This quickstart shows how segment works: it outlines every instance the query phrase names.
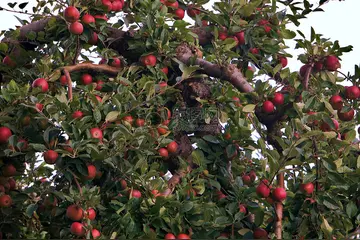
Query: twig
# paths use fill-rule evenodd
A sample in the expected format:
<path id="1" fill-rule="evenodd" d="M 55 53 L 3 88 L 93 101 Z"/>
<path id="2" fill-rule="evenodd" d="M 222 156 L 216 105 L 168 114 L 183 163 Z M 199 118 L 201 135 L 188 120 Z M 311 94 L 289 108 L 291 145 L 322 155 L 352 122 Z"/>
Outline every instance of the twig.
<path id="1" fill-rule="evenodd" d="M 304 90 L 308 90 L 309 81 L 310 75 L 312 71 L 314 64 L 315 63 L 311 63 L 307 69 L 305 73 L 305 75 L 303 81 Z"/>
<path id="2" fill-rule="evenodd" d="M 82 189 L 77 179 L 77 176 L 69 169 L 67 170 L 73 175 L 74 179 L 75 182 L 79 191 L 80 196 L 82 197 L 83 193 L 82 194 Z"/>
<path id="3" fill-rule="evenodd" d="M 8 9 L 5 8 L 0 6 L 0 8 L 3 12 L 4 11 L 20 14 L 23 14 L 31 16 L 37 16 L 40 14 L 26 13 L 28 12 L 19 11 Z"/>
<path id="4" fill-rule="evenodd" d="M 69 101 L 72 101 L 72 80 L 70 74 L 68 70 L 64 69 L 63 71 L 68 81 L 68 97 Z"/>
<path id="5" fill-rule="evenodd" d="M 76 62 L 79 55 L 81 51 L 80 44 L 80 40 L 79 36 L 77 36 L 77 40 L 75 54 L 73 61 L 73 65 L 76 65 Z"/>

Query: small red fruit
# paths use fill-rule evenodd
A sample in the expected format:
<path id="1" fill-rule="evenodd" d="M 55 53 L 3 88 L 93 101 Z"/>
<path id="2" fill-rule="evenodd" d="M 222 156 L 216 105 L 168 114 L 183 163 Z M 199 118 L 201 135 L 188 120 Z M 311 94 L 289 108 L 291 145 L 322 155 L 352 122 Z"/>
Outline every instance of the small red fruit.
<path id="1" fill-rule="evenodd" d="M 101 235 L 100 231 L 98 231 L 98 230 L 93 228 L 91 231 L 91 232 L 93 239 L 96 239 L 100 237 Z"/>
<path id="2" fill-rule="evenodd" d="M 165 4 L 167 6 L 175 9 L 179 8 L 179 3 L 176 1 L 172 2 L 166 1 Z"/>
<path id="3" fill-rule="evenodd" d="M 134 198 L 141 198 L 142 194 L 141 193 L 139 190 L 133 189 L 131 196 Z"/>
<path id="4" fill-rule="evenodd" d="M 333 95 L 330 99 L 330 103 L 333 108 L 333 109 L 337 110 L 341 110 L 343 106 L 343 100 L 341 96 L 337 95 Z"/>
<path id="5" fill-rule="evenodd" d="M 231 139 L 231 134 L 228 132 L 224 134 L 224 139 L 229 140 Z"/>
<path id="6" fill-rule="evenodd" d="M 300 185 L 300 190 L 305 193 L 310 195 L 311 194 L 313 193 L 314 189 L 314 184 L 311 182 L 303 184 Z"/>
<path id="7" fill-rule="evenodd" d="M 104 83 L 102 80 L 98 80 L 96 83 L 96 87 L 95 90 L 100 91 L 101 91 Z"/>
<path id="8" fill-rule="evenodd" d="M 266 33 L 268 33 L 272 30 L 271 26 L 267 25 L 263 26 L 263 28 Z"/>
<path id="9" fill-rule="evenodd" d="M 276 106 L 278 106 L 284 104 L 284 95 L 282 93 L 276 92 L 274 95 L 273 100 L 272 98 L 272 103 Z"/>
<path id="10" fill-rule="evenodd" d="M 110 61 L 110 66 L 118 68 L 122 67 L 121 66 L 121 60 L 118 58 L 112 58 Z"/>
<path id="11" fill-rule="evenodd" d="M 348 112 L 344 112 L 338 111 L 337 113 L 340 120 L 345 121 L 349 121 L 353 120 L 355 112 L 354 109 L 350 109 Z"/>
<path id="12" fill-rule="evenodd" d="M 169 153 L 176 153 L 176 152 L 178 148 L 178 144 L 174 141 L 173 141 L 167 145 L 167 149 Z"/>
<path id="13" fill-rule="evenodd" d="M 121 11 L 123 7 L 123 5 L 124 5 L 122 1 L 118 0 L 119 1 L 113 1 L 112 4 L 112 9 L 110 10 L 117 12 Z"/>
<path id="14" fill-rule="evenodd" d="M 218 37 L 219 39 L 224 41 L 224 40 L 228 38 L 227 32 L 219 32 Z"/>
<path id="15" fill-rule="evenodd" d="M 288 62 L 287 58 L 283 56 L 280 56 L 278 59 L 284 69 L 287 65 L 288 63 Z"/>
<path id="16" fill-rule="evenodd" d="M 252 183 L 251 179 L 249 175 L 243 175 L 242 178 L 243 183 L 246 185 L 248 185 Z"/>
<path id="17" fill-rule="evenodd" d="M 165 135 L 167 133 L 167 129 L 162 127 L 158 127 L 157 130 L 160 135 Z"/>
<path id="18" fill-rule="evenodd" d="M 323 63 L 321 62 L 315 62 L 314 67 L 315 71 L 319 71 L 318 72 L 323 70 Z"/>
<path id="19" fill-rule="evenodd" d="M 333 122 L 335 126 L 335 128 L 333 129 L 325 122 L 322 123 L 320 127 L 320 129 L 324 132 L 332 131 L 333 130 L 337 131 L 339 127 L 339 124 L 337 120 L 336 119 L 332 119 Z"/>
<path id="20" fill-rule="evenodd" d="M 121 119 L 126 122 L 128 122 L 131 126 L 133 122 L 133 119 L 131 115 L 127 115 L 129 116 L 125 116 Z"/>
<path id="21" fill-rule="evenodd" d="M 301 77 L 305 77 L 305 75 L 307 71 L 311 66 L 308 64 L 303 65 L 300 69 L 299 72 L 299 73 Z"/>
<path id="22" fill-rule="evenodd" d="M 176 239 L 181 240 L 187 240 L 191 239 L 189 235 L 183 233 L 179 233 L 181 234 L 178 234 Z"/>
<path id="23" fill-rule="evenodd" d="M 349 87 L 345 87 L 345 95 L 347 99 L 356 99 L 360 97 L 360 89 L 356 86 L 351 86 Z"/>
<path id="24" fill-rule="evenodd" d="M 89 74 L 84 74 L 81 76 L 81 80 L 84 85 L 88 85 L 92 83 L 92 76 Z"/>
<path id="25" fill-rule="evenodd" d="M 36 108 L 40 113 L 43 109 L 44 105 L 40 103 L 36 103 L 35 106 Z"/>
<path id="26" fill-rule="evenodd" d="M 106 14 L 102 15 L 94 15 L 95 20 L 96 19 L 100 19 L 106 21 L 108 21 L 108 19 L 106 15 Z"/>
<path id="27" fill-rule="evenodd" d="M 8 140 L 12 134 L 11 130 L 7 127 L 0 127 L 0 144 L 4 144 L 8 142 Z"/>
<path id="28" fill-rule="evenodd" d="M 88 208 L 85 213 L 85 214 L 89 220 L 93 221 L 96 217 L 96 211 L 92 208 Z"/>
<path id="29" fill-rule="evenodd" d="M 86 177 L 87 180 L 91 180 L 95 178 L 96 176 L 97 169 L 96 168 L 94 165 L 88 165 L 87 167 L 88 171 L 88 175 Z"/>
<path id="30" fill-rule="evenodd" d="M 181 20 L 183 19 L 185 15 L 185 11 L 181 8 L 179 8 L 174 11 L 175 17 L 175 19 Z"/>
<path id="31" fill-rule="evenodd" d="M 169 240 L 176 239 L 176 236 L 175 235 L 171 233 L 167 233 L 164 238 L 165 240 Z"/>
<path id="32" fill-rule="evenodd" d="M 256 239 L 266 239 L 268 238 L 268 234 L 267 231 L 261 228 L 256 228 L 253 233 L 253 238 Z"/>
<path id="33" fill-rule="evenodd" d="M 259 54 L 259 49 L 257 48 L 252 48 L 248 51 L 251 53 L 255 55 Z"/>
<path id="34" fill-rule="evenodd" d="M 197 7 L 192 4 L 188 6 L 187 13 L 190 17 L 194 18 L 195 16 L 200 14 L 201 12 L 200 10 L 196 8 Z"/>
<path id="35" fill-rule="evenodd" d="M 3 59 L 3 64 L 4 64 L 12 68 L 16 67 L 16 63 L 8 56 L 5 56 Z"/>
<path id="36" fill-rule="evenodd" d="M 285 189 L 280 187 L 276 188 L 275 188 L 272 193 L 272 198 L 276 201 L 281 202 L 285 200 L 287 195 Z"/>
<path id="37" fill-rule="evenodd" d="M 267 185 L 262 182 L 261 182 L 256 189 L 256 192 L 259 197 L 265 198 L 269 197 L 270 193 L 270 189 Z"/>
<path id="38" fill-rule="evenodd" d="M 155 56 L 150 54 L 151 55 L 144 56 L 140 58 L 141 63 L 145 66 L 152 66 L 152 67 L 156 65 L 157 60 Z"/>
<path id="39" fill-rule="evenodd" d="M 102 0 L 102 4 L 106 9 L 108 12 L 112 10 L 112 4 L 110 0 Z"/>
<path id="40" fill-rule="evenodd" d="M 68 81 L 66 76 L 64 75 L 63 74 L 60 78 L 60 84 L 64 86 L 67 85 L 68 85 Z"/>
<path id="41" fill-rule="evenodd" d="M 243 204 L 239 204 L 239 212 L 241 212 L 245 214 L 247 213 L 247 210 L 245 205 Z"/>
<path id="42" fill-rule="evenodd" d="M 85 235 L 85 229 L 83 224 L 79 222 L 73 222 L 70 228 L 70 232 L 75 235 L 81 237 Z"/>
<path id="43" fill-rule="evenodd" d="M 2 175 L 5 177 L 10 177 L 15 175 L 16 173 L 16 169 L 12 164 L 8 164 L 4 166 L 3 165 L 2 171 Z"/>
<path id="44" fill-rule="evenodd" d="M 135 124 L 137 127 L 141 127 L 145 125 L 145 120 L 143 119 L 136 119 Z"/>
<path id="45" fill-rule="evenodd" d="M 90 38 L 88 40 L 88 44 L 95 45 L 97 44 L 98 40 L 98 34 L 96 32 L 92 32 L 92 34 Z"/>
<path id="46" fill-rule="evenodd" d="M 257 176 L 255 170 L 251 170 L 248 175 L 249 175 L 252 182 L 254 182 L 255 181 Z"/>
<path id="47" fill-rule="evenodd" d="M 274 104 L 270 101 L 268 100 L 264 102 L 262 106 L 262 110 L 266 113 L 272 113 L 274 110 Z"/>
<path id="48" fill-rule="evenodd" d="M 33 89 L 34 88 L 41 87 L 41 91 L 43 92 L 47 92 L 49 87 L 48 82 L 47 83 L 46 79 L 42 78 L 39 78 L 35 80 L 34 81 L 32 84 Z"/>
<path id="49" fill-rule="evenodd" d="M 84 30 L 83 25 L 79 22 L 73 22 L 75 23 L 71 23 L 69 27 L 69 31 L 73 34 L 76 35 L 80 35 L 82 34 Z"/>
<path id="50" fill-rule="evenodd" d="M 68 207 L 66 211 L 66 216 L 73 221 L 80 221 L 83 217 L 83 213 L 84 215 L 83 209 L 79 206 L 74 204 L 69 206 Z"/>
<path id="51" fill-rule="evenodd" d="M 0 207 L 10 207 L 12 203 L 12 200 L 10 196 L 5 194 L 5 195 L 0 196 Z"/>
<path id="52" fill-rule="evenodd" d="M 81 119 L 83 116 L 83 112 L 79 110 L 75 111 L 72 115 L 72 118 L 75 119 Z"/>
<path id="53" fill-rule="evenodd" d="M 245 38 L 245 32 L 243 31 L 236 33 L 235 36 L 238 40 L 239 44 L 240 45 L 244 45 L 246 43 Z"/>
<path id="54" fill-rule="evenodd" d="M 334 55 L 330 55 L 326 57 L 325 62 L 325 68 L 329 71 L 336 71 L 339 67 L 340 69 L 341 65 L 338 58 Z"/>
<path id="55" fill-rule="evenodd" d="M 47 164 L 54 164 L 56 161 L 58 157 L 58 153 L 53 150 L 50 150 L 46 151 L 43 155 L 44 159 Z"/>
<path id="56" fill-rule="evenodd" d="M 89 14 L 85 14 L 82 18 L 81 20 L 83 23 L 88 25 L 92 23 L 95 23 L 95 19 L 94 16 L 93 16 Z"/>
<path id="57" fill-rule="evenodd" d="M 64 17 L 66 20 L 67 21 L 72 23 L 77 21 L 80 17 L 80 13 L 74 6 L 70 6 L 66 8 L 64 12 Z"/>
<path id="58" fill-rule="evenodd" d="M 164 67 L 160 69 L 165 75 L 168 75 L 168 70 L 169 72 L 168 67 L 164 66 L 166 67 Z M 166 83 L 166 85 L 167 85 L 167 84 Z"/>
<path id="59" fill-rule="evenodd" d="M 15 190 L 16 188 L 16 182 L 13 178 L 9 178 L 8 182 L 9 186 L 9 190 Z"/>
<path id="60" fill-rule="evenodd" d="M 103 138 L 103 134 L 101 130 L 102 129 L 96 128 L 91 128 L 90 130 L 90 134 L 92 138 L 99 139 L 100 141 L 101 142 Z"/>
<path id="61" fill-rule="evenodd" d="M 164 158 L 167 158 L 168 156 L 168 150 L 165 148 L 160 148 L 158 151 L 160 156 Z"/>
<path id="62" fill-rule="evenodd" d="M 264 19 L 261 19 L 258 23 L 259 26 L 263 26 L 269 24 L 269 21 Z"/>

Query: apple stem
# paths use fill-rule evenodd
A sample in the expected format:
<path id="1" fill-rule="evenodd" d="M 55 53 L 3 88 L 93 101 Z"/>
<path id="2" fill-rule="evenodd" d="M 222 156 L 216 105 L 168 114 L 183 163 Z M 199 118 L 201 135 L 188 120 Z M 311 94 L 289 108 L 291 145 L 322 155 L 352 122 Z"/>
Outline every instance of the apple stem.
<path id="1" fill-rule="evenodd" d="M 69 101 L 72 101 L 72 80 L 70 74 L 68 70 L 64 69 L 63 71 L 68 81 L 68 97 Z"/>
<path id="2" fill-rule="evenodd" d="M 77 179 L 77 176 L 73 173 L 75 172 L 73 172 L 69 169 L 67 170 L 73 175 L 74 179 L 75 182 L 79 191 L 80 196 L 82 197 L 83 195 L 82 189 Z"/>

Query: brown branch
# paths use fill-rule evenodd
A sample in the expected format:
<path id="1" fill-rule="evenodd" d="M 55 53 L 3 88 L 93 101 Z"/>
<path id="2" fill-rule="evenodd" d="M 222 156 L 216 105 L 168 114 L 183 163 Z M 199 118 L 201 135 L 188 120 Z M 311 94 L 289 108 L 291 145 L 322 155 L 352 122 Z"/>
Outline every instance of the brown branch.
<path id="1" fill-rule="evenodd" d="M 77 176 L 73 173 L 75 172 L 73 172 L 69 169 L 67 170 L 73 175 L 74 179 L 75 182 L 79 191 L 80 196 L 82 197 L 83 194 L 82 189 L 77 179 Z"/>
<path id="2" fill-rule="evenodd" d="M 304 90 L 308 90 L 309 80 L 314 64 L 315 63 L 311 63 L 307 69 L 304 76 L 303 82 Z"/>
<path id="3" fill-rule="evenodd" d="M 68 70 L 64 69 L 63 71 L 68 81 L 68 98 L 70 102 L 72 99 L 72 80 L 70 74 Z"/>
<path id="4" fill-rule="evenodd" d="M 283 210 L 283 206 L 282 202 L 276 202 L 275 205 L 276 218 L 275 225 L 275 235 L 277 239 L 282 239 L 282 226 Z M 282 188 L 284 188 L 284 173 L 279 173 L 278 177 L 278 186 Z"/>
<path id="5" fill-rule="evenodd" d="M 102 64 L 100 65 L 86 62 L 85 63 L 75 64 L 77 65 L 66 66 L 61 68 L 62 70 L 66 70 L 70 73 L 72 72 L 86 70 L 90 70 L 98 72 L 101 72 L 109 75 L 116 76 L 120 70 L 120 69 L 108 65 Z"/>
<path id="6" fill-rule="evenodd" d="M 195 58 L 195 64 L 200 66 L 206 74 L 212 77 L 223 79 L 231 83 L 235 87 L 242 92 L 251 92 L 254 90 L 251 85 L 247 82 L 246 78 L 242 75 L 241 71 L 235 66 L 237 65 L 230 64 L 226 67 L 224 69 L 218 65 L 209 62 L 205 60 L 200 58 Z M 189 64 L 194 55 L 190 48 L 188 44 L 184 43 L 177 47 L 176 51 L 178 60 L 186 64 Z"/>
<path id="7" fill-rule="evenodd" d="M 73 61 L 73 65 L 76 65 L 77 60 L 81 51 L 80 45 L 81 47 L 80 40 L 79 36 L 77 36 L 77 40 L 75 54 Z"/>

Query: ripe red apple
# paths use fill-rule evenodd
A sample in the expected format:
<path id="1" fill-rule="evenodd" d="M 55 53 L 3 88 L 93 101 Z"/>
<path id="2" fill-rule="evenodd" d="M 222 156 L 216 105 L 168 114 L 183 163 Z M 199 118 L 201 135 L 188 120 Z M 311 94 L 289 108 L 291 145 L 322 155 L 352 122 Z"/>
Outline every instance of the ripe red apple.
<path id="1" fill-rule="evenodd" d="M 185 15 L 185 11 L 181 8 L 179 8 L 174 11 L 175 17 L 173 18 L 180 20 L 182 20 L 183 19 Z"/>
<path id="2" fill-rule="evenodd" d="M 73 111 L 72 118 L 75 119 L 81 119 L 83 116 L 83 112 L 79 110 L 78 110 L 74 112 Z"/>
<path id="3" fill-rule="evenodd" d="M 4 144 L 8 142 L 8 140 L 12 134 L 11 130 L 7 127 L 0 127 L 0 144 Z"/>
<path id="4" fill-rule="evenodd" d="M 306 72 L 311 66 L 308 64 L 303 65 L 300 69 L 299 72 L 299 73 L 301 77 L 305 77 Z"/>
<path id="5" fill-rule="evenodd" d="M 268 100 L 264 102 L 262 106 L 262 108 L 263 112 L 268 113 L 272 113 L 274 110 L 274 104 L 270 101 Z"/>
<path id="6" fill-rule="evenodd" d="M 155 56 L 151 54 L 150 55 L 144 56 L 140 58 L 141 63 L 145 66 L 152 66 L 152 67 L 156 65 L 157 60 Z"/>
<path id="7" fill-rule="evenodd" d="M 12 203 L 12 198 L 8 195 L 4 194 L 6 195 L 1 195 L 0 198 L 0 207 L 10 207 Z"/>
<path id="8" fill-rule="evenodd" d="M 171 233 L 167 233 L 164 238 L 165 240 L 169 240 L 176 239 L 176 236 L 175 235 Z"/>
<path id="9" fill-rule="evenodd" d="M 245 214 L 247 213 L 247 210 L 245 205 L 244 204 L 240 204 L 239 202 L 239 212 L 241 212 Z"/>
<path id="10" fill-rule="evenodd" d="M 169 75 L 168 74 L 169 71 L 167 66 L 164 67 L 160 69 L 165 75 Z M 167 85 L 167 84 L 165 81 L 166 85 Z M 159 82 L 159 84 L 160 84 L 160 83 Z M 161 85 L 160 86 L 161 88 Z"/>
<path id="11" fill-rule="evenodd" d="M 281 202 L 285 200 L 287 195 L 286 192 L 287 191 L 283 188 L 279 187 L 277 188 L 275 188 L 272 192 L 272 198 L 276 201 Z"/>
<path id="12" fill-rule="evenodd" d="M 256 192 L 259 197 L 265 198 L 269 197 L 270 193 L 270 189 L 267 185 L 262 182 L 261 182 L 256 189 Z"/>
<path id="13" fill-rule="evenodd" d="M 2 185 L 0 185 L 0 193 L 5 193 L 5 187 Z"/>
<path id="14" fill-rule="evenodd" d="M 352 86 L 348 87 L 345 87 L 345 95 L 347 99 L 358 99 L 360 96 L 360 89 L 356 86 Z"/>
<path id="15" fill-rule="evenodd" d="M 12 68 L 16 67 L 16 63 L 8 56 L 5 56 L 3 59 L 3 64 L 7 65 L 7 66 Z"/>
<path id="16" fill-rule="evenodd" d="M 249 175 L 252 182 L 254 182 L 255 181 L 257 176 L 255 170 L 250 170 L 249 174 L 247 175 Z"/>
<path id="17" fill-rule="evenodd" d="M 256 239 L 266 239 L 268 238 L 268 234 L 267 231 L 261 228 L 256 228 L 253 233 L 253 238 Z"/>
<path id="18" fill-rule="evenodd" d="M 43 155 L 44 159 L 47 164 L 54 164 L 56 161 L 58 157 L 58 153 L 53 150 L 50 150 L 46 151 Z"/>
<path id="19" fill-rule="evenodd" d="M 259 54 L 259 49 L 257 48 L 251 48 L 250 47 L 249 52 L 255 55 Z"/>
<path id="20" fill-rule="evenodd" d="M 91 232 L 93 239 L 96 239 L 100 237 L 101 235 L 100 231 L 94 228 L 91 230 Z"/>
<path id="21" fill-rule="evenodd" d="M 236 33 L 235 36 L 238 40 L 239 44 L 240 45 L 244 45 L 246 43 L 245 36 L 245 32 L 243 31 Z"/>
<path id="22" fill-rule="evenodd" d="M 10 164 L 6 164 L 8 165 L 3 166 L 2 171 L 2 175 L 5 177 L 10 177 L 15 175 L 16 173 L 16 167 L 15 169 L 14 165 Z"/>
<path id="23" fill-rule="evenodd" d="M 123 179 L 121 179 L 120 182 L 121 189 L 124 190 L 127 188 L 127 182 Z"/>
<path id="24" fill-rule="evenodd" d="M 194 18 L 195 16 L 200 14 L 202 12 L 198 9 L 197 9 L 195 5 L 191 4 L 189 5 L 188 6 L 187 13 L 190 17 Z"/>
<path id="25" fill-rule="evenodd" d="M 115 12 L 118 12 L 122 10 L 123 6 L 124 5 L 122 1 L 118 0 L 117 1 L 113 1 L 112 4 L 112 8 L 111 10 Z"/>
<path id="26" fill-rule="evenodd" d="M 286 66 L 287 66 L 288 62 L 287 58 L 283 56 L 280 56 L 278 59 L 278 60 L 281 64 L 284 69 Z"/>
<path id="27" fill-rule="evenodd" d="M 166 6 L 176 9 L 179 8 L 179 3 L 176 1 L 171 2 L 167 1 L 165 3 Z"/>
<path id="28" fill-rule="evenodd" d="M 96 211 L 92 208 L 88 208 L 85 213 L 85 214 L 89 220 L 93 221 L 96 217 Z"/>
<path id="29" fill-rule="evenodd" d="M 125 116 L 121 119 L 126 122 L 128 122 L 131 126 L 133 122 L 133 119 L 131 115 L 127 115 L 129 116 Z"/>
<path id="30" fill-rule="evenodd" d="M 104 83 L 102 80 L 98 80 L 96 83 L 96 87 L 95 90 L 100 91 L 101 91 Z"/>
<path id="31" fill-rule="evenodd" d="M 90 131 L 91 137 L 94 138 L 101 140 L 99 141 L 101 142 L 103 138 L 103 134 L 101 130 L 102 129 L 100 129 L 96 127 L 97 128 L 91 128 Z"/>
<path id="32" fill-rule="evenodd" d="M 183 233 L 179 233 L 181 234 L 178 234 L 176 239 L 181 240 L 187 240 L 191 239 L 189 235 Z"/>
<path id="33" fill-rule="evenodd" d="M 218 190 L 216 192 L 217 199 L 220 200 L 221 200 L 227 197 L 222 191 Z"/>
<path id="34" fill-rule="evenodd" d="M 98 34 L 96 32 L 92 32 L 91 36 L 88 40 L 88 44 L 95 45 L 97 44 L 98 40 Z"/>
<path id="35" fill-rule="evenodd" d="M 60 80 L 60 84 L 64 86 L 67 85 L 68 85 L 68 81 L 65 75 L 62 75 L 59 80 Z"/>
<path id="36" fill-rule="evenodd" d="M 84 30 L 83 25 L 79 22 L 73 22 L 75 23 L 71 23 L 69 27 L 70 34 L 71 33 L 75 35 L 80 35 L 82 34 Z"/>
<path id="37" fill-rule="evenodd" d="M 243 183 L 246 185 L 250 185 L 252 183 L 251 179 L 249 175 L 243 175 L 242 178 Z"/>
<path id="38" fill-rule="evenodd" d="M 77 21 L 80 17 L 80 13 L 74 6 L 70 6 L 66 8 L 64 12 L 64 17 L 66 20 L 67 21 L 72 23 Z"/>
<path id="39" fill-rule="evenodd" d="M 329 101 L 333 108 L 333 109 L 337 110 L 341 110 L 343 106 L 343 100 L 341 96 L 337 95 L 333 95 L 330 99 L 330 101 Z"/>
<path id="40" fill-rule="evenodd" d="M 284 95 L 282 93 L 278 92 L 277 91 L 274 95 L 273 100 L 272 98 L 272 103 L 276 106 L 278 106 L 284 104 Z"/>
<path id="41" fill-rule="evenodd" d="M 81 20 L 83 23 L 88 25 L 92 23 L 95 23 L 95 19 L 94 16 L 93 16 L 90 14 L 87 14 L 83 15 L 83 16 Z"/>
<path id="42" fill-rule="evenodd" d="M 19 150 L 22 151 L 27 149 L 28 147 L 28 141 L 25 139 L 21 139 L 17 142 L 20 143 L 22 143 L 23 144 L 21 148 L 17 150 Z"/>
<path id="43" fill-rule="evenodd" d="M 323 70 L 323 63 L 319 61 L 320 62 L 315 62 L 314 67 L 315 71 L 319 71 L 318 72 Z"/>
<path id="44" fill-rule="evenodd" d="M 73 222 L 70 228 L 70 232 L 75 235 L 81 237 L 85 235 L 85 229 L 83 224 L 79 222 Z"/>
<path id="45" fill-rule="evenodd" d="M 231 134 L 228 132 L 224 134 L 224 139 L 229 140 L 231 139 Z"/>
<path id="46" fill-rule="evenodd" d="M 43 92 L 47 92 L 49 88 L 48 81 L 47 83 L 46 79 L 42 78 L 37 78 L 39 79 L 34 80 L 32 84 L 33 89 L 34 88 L 41 87 L 41 91 Z"/>
<path id="47" fill-rule="evenodd" d="M 174 141 L 170 142 L 167 146 L 167 149 L 169 153 L 176 153 L 178 148 L 178 144 Z"/>
<path id="48" fill-rule="evenodd" d="M 324 132 L 333 131 L 331 130 L 337 131 L 339 127 L 339 124 L 337 120 L 336 119 L 332 119 L 333 122 L 335 126 L 335 128 L 333 129 L 325 122 L 322 123 L 320 127 L 320 129 Z"/>
<path id="49" fill-rule="evenodd" d="M 112 4 L 110 0 L 101 0 L 102 4 L 108 12 L 112 10 Z"/>
<path id="50" fill-rule="evenodd" d="M 134 198 L 141 198 L 142 196 L 141 192 L 139 190 L 133 189 L 131 196 Z"/>
<path id="51" fill-rule="evenodd" d="M 168 156 L 168 150 L 165 148 L 160 148 L 158 151 L 159 155 L 164 158 L 167 158 Z"/>
<path id="52" fill-rule="evenodd" d="M 15 190 L 16 188 L 16 182 L 13 178 L 9 178 L 8 182 L 9 186 L 9 190 Z"/>
<path id="53" fill-rule="evenodd" d="M 88 165 L 87 167 L 88 171 L 88 175 L 86 177 L 87 180 L 91 180 L 95 178 L 96 176 L 97 169 L 96 168 L 94 165 Z"/>
<path id="54" fill-rule="evenodd" d="M 354 109 L 350 109 L 348 112 L 344 112 L 338 111 L 337 113 L 340 120 L 345 121 L 349 121 L 353 120 L 355 112 Z"/>
<path id="55" fill-rule="evenodd" d="M 89 74 L 84 74 L 81 76 L 81 80 L 84 85 L 88 85 L 92 83 L 92 76 Z"/>
<path id="56" fill-rule="evenodd" d="M 264 25 L 263 28 L 266 33 L 268 33 L 272 30 L 271 26 L 267 25 Z"/>
<path id="57" fill-rule="evenodd" d="M 84 213 L 83 209 L 79 206 L 75 204 L 68 206 L 67 210 L 66 211 L 66 216 L 73 221 L 79 221 L 83 219 Z"/>
<path id="58" fill-rule="evenodd" d="M 205 27 L 209 25 L 209 22 L 205 20 L 202 20 L 202 26 Z"/>
<path id="59" fill-rule="evenodd" d="M 334 55 L 331 55 L 327 56 L 324 63 L 325 63 L 325 68 L 329 71 L 336 71 L 339 67 L 340 69 L 341 65 L 338 58 Z"/>
<path id="60" fill-rule="evenodd" d="M 305 193 L 309 195 L 313 193 L 314 189 L 314 184 L 311 182 L 303 184 L 300 185 L 300 190 Z"/>
<path id="61" fill-rule="evenodd" d="M 157 127 L 157 130 L 160 135 L 164 135 L 168 132 L 166 128 L 162 127 L 158 126 L 160 127 Z"/>
<path id="62" fill-rule="evenodd" d="M 110 65 L 110 66 L 118 68 L 122 67 L 121 66 L 121 60 L 118 58 L 115 57 L 113 58 L 109 61 Z"/>
<path id="63" fill-rule="evenodd" d="M 219 39 L 224 41 L 224 40 L 228 38 L 228 35 L 226 31 L 221 31 L 223 32 L 219 32 L 218 37 Z"/>
<path id="64" fill-rule="evenodd" d="M 264 19 L 260 19 L 262 20 L 259 20 L 258 25 L 261 26 L 268 25 L 269 23 L 269 21 Z"/>
<path id="65" fill-rule="evenodd" d="M 96 19 L 100 19 L 106 21 L 108 21 L 108 19 L 106 15 L 106 14 L 102 15 L 94 15 L 95 20 Z"/>
<path id="66" fill-rule="evenodd" d="M 137 127 L 141 127 L 145 125 L 145 120 L 143 119 L 136 119 L 135 124 Z"/>

